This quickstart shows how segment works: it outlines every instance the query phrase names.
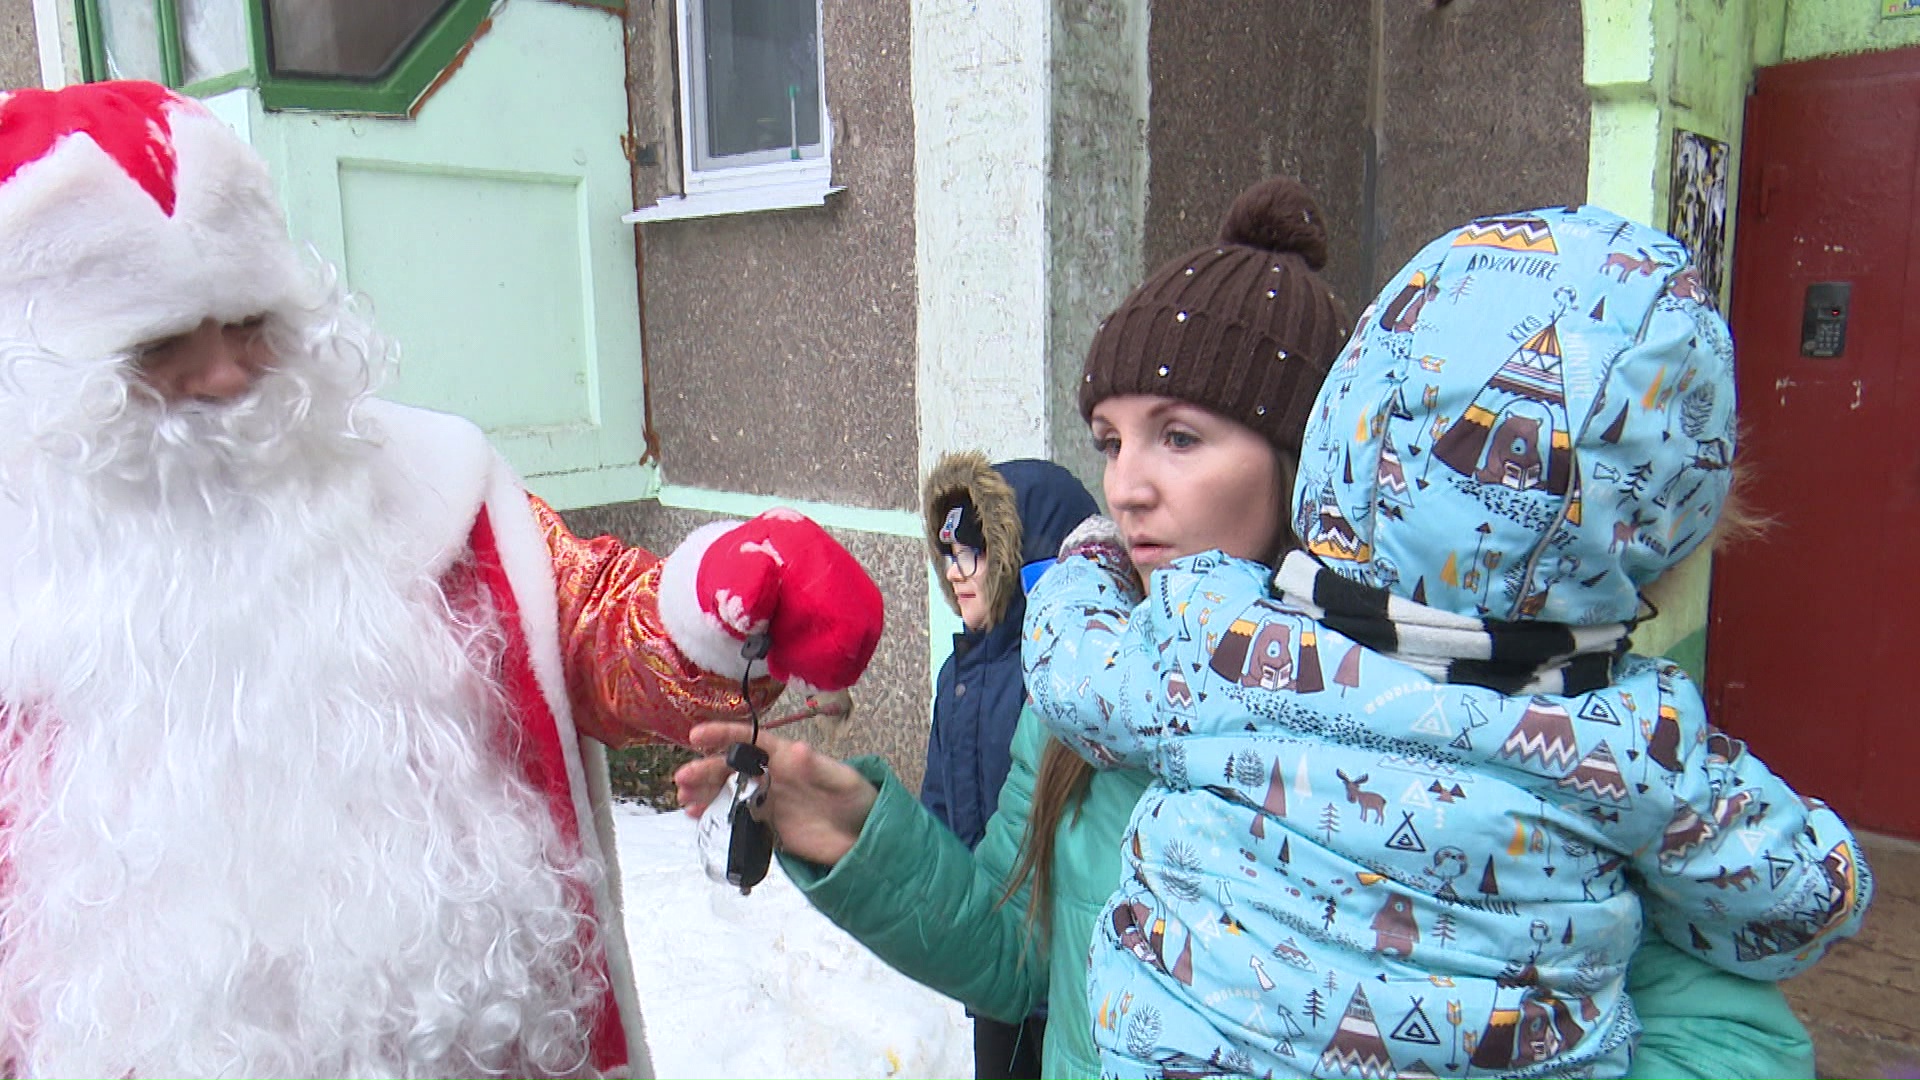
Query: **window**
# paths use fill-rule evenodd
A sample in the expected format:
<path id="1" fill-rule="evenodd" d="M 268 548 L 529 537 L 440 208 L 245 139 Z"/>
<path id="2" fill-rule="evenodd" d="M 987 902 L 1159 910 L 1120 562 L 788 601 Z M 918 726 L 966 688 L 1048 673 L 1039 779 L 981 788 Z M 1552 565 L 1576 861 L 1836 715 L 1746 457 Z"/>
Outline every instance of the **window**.
<path id="1" fill-rule="evenodd" d="M 715 214 L 821 205 L 837 188 L 831 187 L 831 126 L 825 100 L 819 0 L 679 0 L 678 9 L 679 108 L 683 193 L 627 216 L 628 221 L 655 221 Z"/>
<path id="2" fill-rule="evenodd" d="M 79 38 L 82 72 L 87 79 L 146 79 L 197 94 L 212 94 L 250 81 L 250 47 L 247 22 L 249 0 L 75 0 L 74 9 Z"/>
<path id="3" fill-rule="evenodd" d="M 250 63 L 246 10 L 243 3 L 236 0 L 176 0 L 177 24 L 182 56 L 181 76 L 182 84 L 190 86 L 246 71 Z"/>
<path id="4" fill-rule="evenodd" d="M 690 65 L 690 156 L 697 173 L 758 164 L 816 159 L 821 156 L 817 10 L 814 3 L 789 0 L 697 0 L 689 5 L 688 53 L 705 61 Z"/>
<path id="5" fill-rule="evenodd" d="M 265 0 L 269 68 L 274 76 L 315 76 L 370 81 L 388 74 L 406 54 L 409 47 L 436 18 L 453 5 L 453 0 L 342 0 L 318 5 L 309 0 Z"/>
<path id="6" fill-rule="evenodd" d="M 168 34 L 175 42 L 170 52 L 163 48 L 159 6 L 148 0 L 96 0 L 91 11 L 83 11 L 79 23 L 90 79 L 144 79 L 177 86 L 181 83 L 178 38 Z"/>
<path id="7" fill-rule="evenodd" d="M 239 86 L 258 86 L 261 103 L 268 109 L 306 109 L 406 116 L 475 35 L 496 0 L 62 0 L 72 4 L 79 33 L 83 75 L 89 80 L 140 77 L 205 97 Z M 623 11 L 625 0 L 575 0 Z"/>

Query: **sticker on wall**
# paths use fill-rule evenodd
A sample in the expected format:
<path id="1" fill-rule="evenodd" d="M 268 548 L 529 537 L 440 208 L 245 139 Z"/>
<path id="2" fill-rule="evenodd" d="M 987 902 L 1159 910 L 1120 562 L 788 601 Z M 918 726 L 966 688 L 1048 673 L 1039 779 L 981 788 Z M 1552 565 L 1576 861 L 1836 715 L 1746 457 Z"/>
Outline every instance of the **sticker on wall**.
<path id="1" fill-rule="evenodd" d="M 1710 296 L 1718 300 L 1723 294 L 1727 204 L 1728 144 L 1693 132 L 1675 129 L 1670 182 L 1669 232 L 1686 246 Z"/>

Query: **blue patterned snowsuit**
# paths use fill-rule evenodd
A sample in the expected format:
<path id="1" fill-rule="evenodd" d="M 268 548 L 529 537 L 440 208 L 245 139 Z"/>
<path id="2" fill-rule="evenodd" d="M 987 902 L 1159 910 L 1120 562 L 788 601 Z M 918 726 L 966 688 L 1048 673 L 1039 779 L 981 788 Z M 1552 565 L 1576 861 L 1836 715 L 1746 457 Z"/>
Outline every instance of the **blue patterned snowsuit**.
<path id="1" fill-rule="evenodd" d="M 1741 975 L 1776 980 L 1801 970 L 1858 926 L 1871 892 L 1868 871 L 1846 826 L 1708 724 L 1697 688 L 1674 664 L 1629 654 L 1590 693 L 1514 694 L 1436 677 L 1310 618 L 1312 592 L 1282 601 L 1263 566 L 1209 552 L 1154 573 L 1145 602 L 1095 560 L 1066 558 L 1037 584 L 1028 606 L 1027 686 L 1049 727 L 1096 762 L 1146 767 L 1156 776 L 1125 837 L 1125 874 L 1091 949 L 1089 995 L 1105 1071 L 1113 1075 L 1620 1075 L 1639 1027 L 1622 986 L 1643 914 L 1663 937 Z M 1732 431 L 1731 344 L 1672 239 L 1590 207 L 1486 219 L 1435 241 L 1390 285 L 1321 391 L 1295 492 L 1296 531 L 1327 570 L 1456 616 L 1589 627 L 1633 618 L 1638 588 L 1698 546 L 1724 498 Z"/>

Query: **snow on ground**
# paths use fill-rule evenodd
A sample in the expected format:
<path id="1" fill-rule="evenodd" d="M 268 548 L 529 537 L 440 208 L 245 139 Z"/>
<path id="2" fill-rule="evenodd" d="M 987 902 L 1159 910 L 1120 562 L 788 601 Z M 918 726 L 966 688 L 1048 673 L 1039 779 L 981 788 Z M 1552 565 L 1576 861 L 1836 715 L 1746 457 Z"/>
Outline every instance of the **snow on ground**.
<path id="1" fill-rule="evenodd" d="M 639 804 L 621 803 L 615 813 L 628 935 L 653 1063 L 660 1077 L 972 1077 L 971 1024 L 960 1005 L 897 974 L 812 909 L 775 864 L 768 878 L 748 896 L 708 878 L 700 865 L 694 820 L 681 813 L 657 813 Z"/>

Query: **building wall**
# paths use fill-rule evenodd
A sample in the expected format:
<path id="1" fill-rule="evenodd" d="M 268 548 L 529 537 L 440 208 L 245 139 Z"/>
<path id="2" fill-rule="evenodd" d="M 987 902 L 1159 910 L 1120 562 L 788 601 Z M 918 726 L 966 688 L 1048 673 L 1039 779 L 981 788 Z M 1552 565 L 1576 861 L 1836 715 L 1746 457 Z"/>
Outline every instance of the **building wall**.
<path id="1" fill-rule="evenodd" d="M 879 581 L 886 601 L 887 629 L 873 664 L 856 691 L 857 715 L 850 723 L 801 734 L 837 754 L 883 753 L 916 785 L 923 761 L 928 694 L 927 571 L 917 526 L 916 272 L 913 191 L 914 159 L 908 5 L 902 0 L 823 0 L 823 41 L 835 184 L 846 187 L 823 207 L 639 225 L 643 328 L 651 424 L 662 481 L 659 501 L 599 508 L 581 513 L 575 524 L 667 552 L 694 527 L 718 516 L 743 517 L 773 503 L 792 503 L 828 525 Z M 636 206 L 678 188 L 672 4 L 633 2 L 628 17 Z"/>
<path id="2" fill-rule="evenodd" d="M 1628 0 L 1589 0 L 1586 10 L 1586 80 L 1593 99 L 1592 142 L 1588 163 L 1591 197 L 1626 214 L 1664 226 L 1668 223 L 1673 136 L 1676 130 L 1694 131 L 1729 144 L 1727 266 L 1732 265 L 1745 103 L 1756 67 L 1822 56 L 1900 47 L 1920 43 L 1920 16 L 1884 19 L 1879 4 L 1856 0 Z M 1662 581 L 1657 600 L 1661 615 L 1635 633 L 1636 649 L 1670 655 L 1699 676 L 1704 670 L 1711 571 L 1711 556 L 1703 551 L 1685 562 Z"/>
<path id="3" fill-rule="evenodd" d="M 1384 0 L 1226 0 L 1210 5 L 1157 5 L 1150 37 L 1152 81 L 1146 263 L 1150 267 L 1211 239 L 1218 220 L 1239 190 L 1274 171 L 1296 174 L 1318 193 L 1328 214 L 1331 250 L 1325 277 L 1356 313 L 1385 279 L 1430 238 L 1480 214 L 1585 200 L 1588 124 L 1588 96 L 1579 72 L 1583 30 L 1579 0 L 1457 0 L 1445 6 Z"/>
<path id="4" fill-rule="evenodd" d="M 0 89 L 39 87 L 42 83 L 32 0 L 0 0 Z"/>
<path id="5" fill-rule="evenodd" d="M 823 37 L 835 183 L 846 187 L 822 208 L 726 216 L 640 225 L 643 315 L 652 421 L 663 479 L 669 485 L 802 498 L 860 507 L 911 510 L 916 500 L 915 272 L 912 191 L 913 135 L 907 4 L 893 0 L 824 0 Z M 671 146 L 674 116 L 659 70 L 672 61 L 668 3 L 630 4 L 629 67 L 637 143 Z M 642 206 L 669 189 L 669 159 L 636 168 L 636 189 Z"/>
<path id="6" fill-rule="evenodd" d="M 994 458 L 1046 456 L 1045 362 L 1049 277 L 1046 253 L 1049 223 L 1048 140 L 1051 120 L 1049 3 L 1026 0 L 990 0 L 960 6 L 941 0 L 911 0 L 914 157 L 909 194 L 913 201 L 915 258 L 918 269 L 917 380 L 924 391 L 918 401 L 918 465 L 924 472 L 947 452 L 976 449 Z"/>
<path id="7" fill-rule="evenodd" d="M 1790 61 L 1842 54 L 1874 51 L 1920 44 L 1920 15 L 1885 18 L 1881 3 L 1856 0 L 1787 0 L 1785 18 L 1779 45 L 1778 60 Z"/>
<path id="8" fill-rule="evenodd" d="M 1375 7 L 1384 18 L 1377 51 L 1379 99 L 1374 111 L 1381 158 L 1373 214 L 1369 291 L 1377 288 L 1432 238 L 1475 217 L 1495 213 L 1585 201 L 1589 100 L 1581 76 L 1583 30 L 1580 0 L 1455 0 L 1445 6 L 1384 0 Z"/>
<path id="9" fill-rule="evenodd" d="M 1318 195 L 1327 215 L 1331 244 L 1326 279 L 1356 312 L 1365 304 L 1356 300 L 1369 286 L 1363 262 L 1370 143 L 1368 115 L 1374 32 L 1371 5 L 1350 0 L 1222 0 L 1201 4 L 1162 0 L 1153 7 L 1148 49 L 1151 81 L 1144 271 L 1213 240 L 1220 219 L 1241 190 L 1266 176 L 1283 172 L 1298 177 Z"/>
<path id="10" fill-rule="evenodd" d="M 1102 464 L 1077 407 L 1083 363 L 1098 325 L 1140 281 L 1144 273 L 1148 195 L 1150 102 L 1149 35 L 1152 17 L 1150 0 L 1091 0 L 1087 2 L 1055 2 L 1049 67 L 1053 115 L 1049 146 L 1046 277 L 1048 287 L 1047 330 L 1048 457 L 1073 471 L 1098 496 Z"/>

